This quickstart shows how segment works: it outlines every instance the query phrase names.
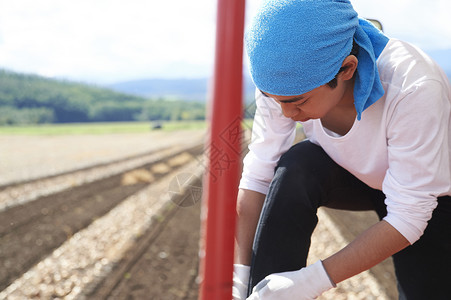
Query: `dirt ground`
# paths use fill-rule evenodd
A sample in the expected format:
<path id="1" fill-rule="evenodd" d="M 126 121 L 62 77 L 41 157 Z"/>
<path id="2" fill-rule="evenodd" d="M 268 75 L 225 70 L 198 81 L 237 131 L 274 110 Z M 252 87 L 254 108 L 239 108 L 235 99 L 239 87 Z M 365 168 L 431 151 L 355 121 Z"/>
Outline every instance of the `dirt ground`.
<path id="1" fill-rule="evenodd" d="M 131 134 L 78 135 L 42 136 L 0 135 L 0 186 L 8 183 L 33 179 L 93 165 L 149 152 L 179 143 L 188 137 L 193 141 L 197 139 L 202 139 L 205 134 L 205 130 L 192 130 L 188 131 L 176 131 L 169 133 L 163 131 Z"/>
<path id="2" fill-rule="evenodd" d="M 134 261 L 126 271 L 117 270 L 122 276 L 109 294 L 92 294 L 89 299 L 134 299 L 139 300 L 144 299 L 167 300 L 193 300 L 198 299 L 198 285 L 196 281 L 199 262 L 198 258 L 200 218 L 200 202 L 193 206 L 176 208 L 166 220 L 157 228 L 153 232 L 151 245 L 143 250 L 138 260 Z M 114 271 L 110 278 L 116 281 Z M 109 285 L 108 281 L 104 285 Z"/>
<path id="3" fill-rule="evenodd" d="M 121 175 L 111 177 L 39 199 L 22 206 L 17 206 L 2 212 L 4 218 L 0 217 L 0 245 L 5 246 L 0 251 L 0 270 L 0 292 L 15 279 L 72 235 L 106 212 L 119 201 L 140 188 L 143 184 L 121 185 Z M 110 291 L 111 299 L 126 299 L 132 297 L 136 299 L 184 299 L 180 293 L 187 293 L 186 299 L 196 299 L 197 295 L 191 296 L 192 292 L 197 293 L 197 288 L 191 288 L 195 283 L 197 272 L 197 245 L 199 241 L 199 204 L 170 210 L 170 214 L 161 217 L 149 234 L 151 241 L 148 252 L 139 254 L 140 264 L 135 268 L 142 267 L 143 270 L 128 269 L 119 276 L 126 281 L 118 281 L 122 285 L 110 287 L 114 293 L 119 293 L 117 297 Z M 203 132 L 188 134 L 178 133 L 147 143 L 145 147 L 132 147 L 142 139 L 149 139 L 150 135 L 134 136 L 128 139 L 114 135 L 95 138 L 89 137 L 77 137 L 69 143 L 72 137 L 52 137 L 28 140 L 24 137 L 14 137 L 15 142 L 2 146 L 1 157 L 3 165 L 8 164 L 11 170 L 27 167 L 35 174 L 46 174 L 53 164 L 69 169 L 78 168 L 81 157 L 76 158 L 78 148 L 72 149 L 66 146 L 79 144 L 78 149 L 91 149 L 90 156 L 86 152 L 86 162 L 97 163 L 104 158 L 105 150 L 110 152 L 109 160 L 128 156 L 179 143 L 183 140 L 202 139 Z M 51 152 L 52 147 L 60 149 L 54 153 L 33 153 L 32 141 Z M 166 165 L 178 165 L 182 162 L 175 162 L 173 158 Z M 11 178 L 25 179 L 16 172 Z M 149 275 L 139 276 L 148 270 L 155 272 Z M 155 296 L 146 297 L 152 290 Z M 189 274 L 180 279 L 187 269 Z M 92 299 L 105 299 L 93 295 Z M 127 296 L 123 297 L 124 293 L 121 289 L 125 289 Z M 2 152 L 9 147 L 9 152 Z M 81 195 L 76 200 L 74 195 Z M 139 280 L 143 281 L 141 289 Z M 145 296 L 141 293 L 144 288 Z M 1 168 L 3 176 L 5 170 Z M 43 163 L 39 164 L 40 158 Z"/>
<path id="4" fill-rule="evenodd" d="M 198 253 L 199 249 L 200 203 L 187 206 L 180 206 L 170 205 L 159 215 L 155 224 L 149 231 L 137 238 L 137 247 L 133 248 L 113 270 L 101 284 L 92 290 L 86 299 L 118 299 L 193 300 L 198 298 L 198 285 L 196 281 L 199 264 Z M 91 156 L 87 161 L 93 163 L 105 158 L 105 151 L 109 151 L 109 159 L 123 157 L 125 153 L 132 154 L 141 152 L 163 145 L 154 141 L 143 148 L 133 148 L 134 143 L 138 144 L 144 139 L 149 139 L 149 135 L 132 137 L 128 139 L 117 139 L 118 136 L 95 140 L 89 137 L 85 140 L 72 141 L 70 145 L 80 144 L 78 148 L 72 149 L 66 148 L 64 138 L 54 140 L 50 137 L 41 141 L 41 153 L 45 152 L 58 145 L 62 147 L 60 154 L 42 154 L 42 161 L 63 161 L 59 168 L 72 168 L 82 161 L 82 149 L 92 149 Z M 27 166 L 32 170 L 41 169 L 39 162 L 39 156 L 32 151 L 40 148 L 21 149 L 15 154 L 10 154 L 8 163 L 17 167 Z M 14 142 L 22 146 L 32 147 L 34 140 L 18 139 Z M 182 136 L 173 135 L 165 141 L 182 139 Z M 45 214 L 43 218 L 49 217 L 49 213 L 40 209 L 40 214 Z M 387 277 L 385 283 L 389 282 L 393 283 L 393 277 Z M 384 275 L 391 272 L 383 270 L 378 275 Z M 345 299 L 332 296 L 326 299 Z M 29 161 L 23 160 L 25 156 L 29 155 Z M 370 298 L 351 298 L 354 299 L 380 299 Z M 342 227 L 349 228 L 348 224 L 343 224 Z M 22 161 L 19 156 L 18 152 L 22 153 Z M 4 154 L 5 145 L 0 153 Z M 3 154 L 1 160 L 5 163 Z M 345 296 L 348 290 L 343 290 Z M 77 230 L 76 226 L 71 230 Z"/>

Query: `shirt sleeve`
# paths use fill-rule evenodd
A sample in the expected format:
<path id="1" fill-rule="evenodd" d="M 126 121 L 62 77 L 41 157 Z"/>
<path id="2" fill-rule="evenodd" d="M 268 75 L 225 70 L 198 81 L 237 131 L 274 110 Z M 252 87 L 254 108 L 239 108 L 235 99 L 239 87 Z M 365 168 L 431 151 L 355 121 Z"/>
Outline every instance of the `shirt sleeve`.
<path id="1" fill-rule="evenodd" d="M 429 80 L 412 87 L 406 95 L 392 108 L 393 112 L 387 126 L 387 135 L 389 167 L 383 182 L 383 191 L 386 195 L 387 215 L 384 219 L 393 226 L 412 244 L 420 238 L 432 216 L 433 211 L 437 205 L 437 197 L 450 192 L 450 173 L 449 132 L 450 105 L 446 90 L 439 81 Z"/>
<path id="2" fill-rule="evenodd" d="M 249 152 L 245 157 L 243 163 L 243 170 L 239 188 L 253 190 L 264 194 L 268 193 L 269 185 L 274 175 L 274 169 L 282 153 L 286 152 L 294 142 L 296 130 L 296 122 L 283 116 L 280 105 L 272 99 L 264 96 L 257 89 L 255 98 L 256 100 L 256 111 L 253 124 L 251 142 L 249 145 Z"/>

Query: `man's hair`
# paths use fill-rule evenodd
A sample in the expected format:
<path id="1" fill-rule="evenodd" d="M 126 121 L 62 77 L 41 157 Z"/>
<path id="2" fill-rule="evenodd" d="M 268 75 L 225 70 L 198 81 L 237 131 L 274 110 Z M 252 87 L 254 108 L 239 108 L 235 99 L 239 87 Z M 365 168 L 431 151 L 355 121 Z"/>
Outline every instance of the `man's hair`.
<path id="1" fill-rule="evenodd" d="M 347 68 L 345 67 L 341 67 L 335 77 L 330 81 L 327 84 L 330 88 L 334 89 L 337 85 L 337 78 L 338 74 L 345 70 Z M 355 41 L 353 39 L 353 44 L 352 49 L 350 53 L 350 55 L 352 55 L 357 56 L 359 51 L 359 47 Z M 354 75 L 355 77 L 355 72 Z"/>

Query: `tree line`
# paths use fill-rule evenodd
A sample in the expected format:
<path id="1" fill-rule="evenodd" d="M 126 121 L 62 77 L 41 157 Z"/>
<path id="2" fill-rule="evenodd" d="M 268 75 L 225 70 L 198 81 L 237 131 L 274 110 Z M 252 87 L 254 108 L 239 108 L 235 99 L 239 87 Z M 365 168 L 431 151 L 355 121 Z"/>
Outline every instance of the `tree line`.
<path id="1" fill-rule="evenodd" d="M 120 93 L 105 88 L 79 83 L 50 79 L 36 75 L 22 74 L 0 69 L 0 125 L 56 123 L 83 122 L 145 121 L 164 120 L 205 120 L 205 103 L 201 102 L 170 101 L 163 98 L 151 99 Z"/>

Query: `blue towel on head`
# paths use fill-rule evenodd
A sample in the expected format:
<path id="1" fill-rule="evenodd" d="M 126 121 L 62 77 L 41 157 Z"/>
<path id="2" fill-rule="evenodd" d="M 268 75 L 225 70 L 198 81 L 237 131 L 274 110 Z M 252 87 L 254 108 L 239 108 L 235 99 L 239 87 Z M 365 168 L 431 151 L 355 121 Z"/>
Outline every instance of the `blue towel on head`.
<path id="1" fill-rule="evenodd" d="M 300 95 L 327 83 L 335 77 L 339 70 L 343 61 L 351 52 L 353 40 L 360 46 L 356 79 L 354 89 L 354 97 L 358 120 L 360 120 L 362 111 L 382 97 L 384 93 L 377 69 L 376 61 L 389 39 L 368 21 L 359 19 L 349 0 L 267 0 L 262 4 L 246 34 L 246 48 L 250 63 L 250 71 L 255 85 L 264 92 L 276 95 L 287 96 Z"/>
<path id="2" fill-rule="evenodd" d="M 360 121 L 362 112 L 385 94 L 378 73 L 376 61 L 388 42 L 389 39 L 369 21 L 363 19 L 359 19 L 359 24 L 354 35 L 354 39 L 360 47 L 359 53 L 357 56 L 359 62 L 358 63 L 356 79 L 354 89 L 354 103 L 356 108 L 358 121 L 359 119 Z"/>

